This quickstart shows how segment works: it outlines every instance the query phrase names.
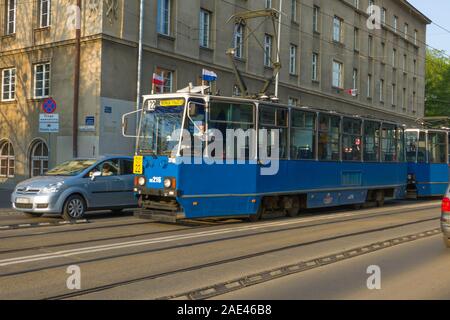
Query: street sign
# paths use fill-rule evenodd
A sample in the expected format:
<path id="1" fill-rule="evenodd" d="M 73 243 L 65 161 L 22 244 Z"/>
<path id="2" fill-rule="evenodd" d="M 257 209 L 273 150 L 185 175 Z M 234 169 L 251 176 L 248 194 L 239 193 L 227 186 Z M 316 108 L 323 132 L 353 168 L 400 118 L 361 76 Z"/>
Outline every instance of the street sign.
<path id="1" fill-rule="evenodd" d="M 111 114 L 112 112 L 112 107 L 109 106 L 105 106 L 104 109 L 104 113 Z"/>
<path id="2" fill-rule="evenodd" d="M 59 114 L 42 114 L 41 112 L 39 119 L 39 132 L 42 133 L 58 133 L 59 131 Z"/>
<path id="3" fill-rule="evenodd" d="M 95 116 L 86 116 L 85 121 L 85 126 L 94 126 L 95 124 Z"/>
<path id="4" fill-rule="evenodd" d="M 56 111 L 57 105 L 54 99 L 52 98 L 48 98 L 43 102 L 42 107 L 43 112 L 47 114 L 52 114 Z"/>

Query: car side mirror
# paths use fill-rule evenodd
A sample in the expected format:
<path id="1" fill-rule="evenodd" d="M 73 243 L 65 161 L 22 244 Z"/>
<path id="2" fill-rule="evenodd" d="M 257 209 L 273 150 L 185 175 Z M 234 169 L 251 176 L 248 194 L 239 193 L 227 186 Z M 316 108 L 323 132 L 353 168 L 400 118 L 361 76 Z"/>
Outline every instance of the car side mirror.
<path id="1" fill-rule="evenodd" d="M 98 177 L 101 177 L 102 175 L 102 173 L 98 171 L 94 172 L 91 176 L 91 180 L 94 181 L 96 181 L 94 180 Z"/>

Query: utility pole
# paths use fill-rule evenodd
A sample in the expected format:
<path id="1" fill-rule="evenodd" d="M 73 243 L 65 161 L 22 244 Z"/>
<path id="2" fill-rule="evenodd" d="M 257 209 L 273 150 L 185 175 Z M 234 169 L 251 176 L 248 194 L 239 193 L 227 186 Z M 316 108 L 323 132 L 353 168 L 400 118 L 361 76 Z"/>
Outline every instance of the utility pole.
<path id="1" fill-rule="evenodd" d="M 136 111 L 140 110 L 141 94 L 141 82 L 142 66 L 143 44 L 143 40 L 144 18 L 144 4 L 145 0 L 140 0 L 140 11 L 139 15 L 140 19 L 139 26 L 139 33 L 138 54 L 137 77 L 137 84 Z M 139 125 L 138 126 L 139 116 L 139 112 L 136 113 L 136 131 L 137 129 L 136 135 L 138 135 L 138 131 Z"/>
<path id="2" fill-rule="evenodd" d="M 80 76 L 80 70 L 81 48 L 81 20 L 82 4 L 82 0 L 77 0 L 77 8 L 78 12 L 75 23 L 76 34 L 75 51 L 74 74 L 74 87 L 73 110 L 73 143 L 72 141 L 73 149 L 73 158 L 78 158 L 78 122 L 79 98 Z"/>
<path id="3" fill-rule="evenodd" d="M 277 47 L 278 45 L 277 56 L 277 63 L 280 64 L 280 60 L 281 40 L 281 35 L 282 15 L 282 6 L 283 0 L 279 0 L 279 6 L 278 25 L 278 37 L 277 42 L 278 40 Z M 275 97 L 277 97 L 278 99 L 279 91 L 279 73 L 280 75 L 279 71 L 276 75 L 275 86 Z"/>

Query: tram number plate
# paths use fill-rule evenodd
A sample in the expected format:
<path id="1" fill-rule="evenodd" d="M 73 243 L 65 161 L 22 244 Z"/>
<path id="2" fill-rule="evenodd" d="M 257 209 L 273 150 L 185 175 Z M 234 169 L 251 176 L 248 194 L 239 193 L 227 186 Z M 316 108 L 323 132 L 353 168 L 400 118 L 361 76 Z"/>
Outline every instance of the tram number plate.
<path id="1" fill-rule="evenodd" d="M 135 156 L 134 159 L 133 173 L 136 174 L 143 174 L 143 156 Z"/>

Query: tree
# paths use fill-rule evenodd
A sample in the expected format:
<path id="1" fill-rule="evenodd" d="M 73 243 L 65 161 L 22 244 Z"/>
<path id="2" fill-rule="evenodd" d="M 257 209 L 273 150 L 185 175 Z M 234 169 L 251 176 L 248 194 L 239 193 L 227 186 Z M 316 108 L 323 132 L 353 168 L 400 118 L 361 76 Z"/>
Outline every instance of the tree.
<path id="1" fill-rule="evenodd" d="M 427 52 L 426 83 L 425 106 L 426 116 L 450 116 L 450 58 L 446 55 L 444 51 L 436 50 L 429 50 Z"/>

